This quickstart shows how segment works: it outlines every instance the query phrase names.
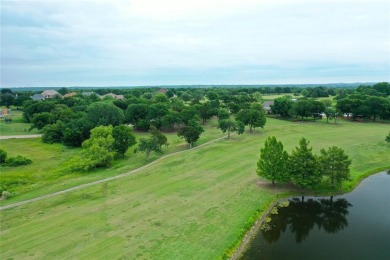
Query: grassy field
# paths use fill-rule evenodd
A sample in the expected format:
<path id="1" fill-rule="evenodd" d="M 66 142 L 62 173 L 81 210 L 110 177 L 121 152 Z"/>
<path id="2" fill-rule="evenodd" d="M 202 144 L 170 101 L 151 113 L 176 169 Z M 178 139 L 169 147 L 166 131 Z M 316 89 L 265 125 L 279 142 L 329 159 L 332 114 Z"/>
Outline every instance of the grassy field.
<path id="1" fill-rule="evenodd" d="M 0 136 L 15 135 L 39 134 L 39 130 L 35 129 L 28 131 L 31 125 L 31 124 L 23 122 L 22 113 L 24 112 L 16 110 L 14 110 L 13 109 L 11 119 L 12 117 L 12 123 L 5 123 L 5 120 L 3 119 L 0 120 Z"/>
<path id="2" fill-rule="evenodd" d="M 168 148 L 163 148 L 164 152 L 163 154 L 152 153 L 147 162 L 144 153 L 133 154 L 136 146 L 130 148 L 127 152 L 124 158 L 120 158 L 114 161 L 111 167 L 107 169 L 101 169 L 95 170 L 89 173 L 81 172 L 72 172 L 70 169 L 70 160 L 74 157 L 80 154 L 81 149 L 68 148 L 60 144 L 43 144 L 40 138 L 26 139 L 16 139 L 0 140 L 0 147 L 6 150 L 9 156 L 21 155 L 33 160 L 33 164 L 25 166 L 16 167 L 0 167 L 1 175 L 0 185 L 6 186 L 6 190 L 16 195 L 11 199 L 4 201 L 0 201 L 0 205 L 12 203 L 21 200 L 37 197 L 37 196 L 61 190 L 81 184 L 109 177 L 132 170 L 155 160 L 164 155 L 179 151 L 188 149 L 188 145 L 174 133 L 168 133 L 167 135 L 169 145 Z M 205 131 L 201 136 L 196 145 L 202 144 L 216 138 L 224 136 L 222 132 L 216 127 L 218 123 L 214 120 L 210 120 L 204 125 Z M 148 132 L 135 132 L 136 139 L 149 136 Z"/>
<path id="3" fill-rule="evenodd" d="M 65 258 L 92 259 L 96 258 L 113 259 L 210 259 L 221 258 L 225 250 L 238 242 L 248 223 L 252 223 L 254 217 L 266 209 L 275 199 L 285 196 L 290 191 L 282 186 L 272 189 L 256 176 L 255 171 L 260 149 L 268 135 L 274 135 L 285 144 L 288 151 L 297 145 L 299 138 L 304 136 L 310 140 L 315 152 L 324 147 L 335 145 L 343 147 L 352 159 L 352 181 L 342 185 L 345 190 L 350 189 L 361 176 L 369 172 L 390 166 L 390 144 L 383 142 L 389 130 L 389 124 L 356 123 L 343 121 L 336 125 L 321 122 L 311 123 L 293 123 L 269 118 L 265 129 L 252 134 L 233 136 L 231 140 L 223 140 L 201 148 L 172 156 L 132 176 L 72 192 L 52 198 L 0 212 L 1 224 L 0 242 L 2 259 L 42 259 Z"/>

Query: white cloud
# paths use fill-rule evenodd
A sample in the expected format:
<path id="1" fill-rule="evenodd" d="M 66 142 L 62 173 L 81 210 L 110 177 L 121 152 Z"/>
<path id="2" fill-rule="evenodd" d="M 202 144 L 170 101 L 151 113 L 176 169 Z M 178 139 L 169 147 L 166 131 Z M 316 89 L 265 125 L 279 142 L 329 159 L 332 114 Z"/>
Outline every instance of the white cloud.
<path id="1" fill-rule="evenodd" d="M 36 80 L 44 82 L 49 71 L 69 73 L 83 70 L 85 75 L 91 75 L 95 71 L 106 73 L 108 78 L 113 74 L 122 73 L 120 77 L 129 80 L 135 75 L 147 74 L 176 75 L 175 71 L 184 71 L 190 74 L 194 71 L 209 70 L 236 70 L 238 75 L 256 78 L 256 70 L 246 68 L 269 68 L 301 69 L 311 73 L 310 68 L 320 64 L 331 67 L 345 66 L 363 69 L 390 66 L 389 55 L 390 31 L 388 19 L 390 8 L 386 1 L 279 1 L 230 0 L 188 1 L 169 0 L 165 1 L 150 0 L 134 1 L 32 1 L 4 1 L 1 6 L 2 20 L 2 50 L 1 54 L 2 82 L 12 82 L 12 77 L 18 73 L 31 75 L 34 71 Z M 389 75 L 381 74 L 379 80 L 389 80 Z M 329 78 L 333 77 L 337 70 L 329 71 Z M 89 80 L 78 73 L 77 77 L 84 81 Z M 202 82 L 221 79 L 203 78 Z M 237 77 L 233 83 L 240 83 Z M 339 73 L 347 73 L 340 68 Z M 175 83 L 173 75 L 170 80 Z"/>

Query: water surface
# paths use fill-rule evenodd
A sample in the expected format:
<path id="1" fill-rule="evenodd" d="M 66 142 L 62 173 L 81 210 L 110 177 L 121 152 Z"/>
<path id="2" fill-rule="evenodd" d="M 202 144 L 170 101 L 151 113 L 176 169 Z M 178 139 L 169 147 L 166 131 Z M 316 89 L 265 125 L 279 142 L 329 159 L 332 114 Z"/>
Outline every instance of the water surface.
<path id="1" fill-rule="evenodd" d="M 270 214 L 271 221 L 266 224 L 259 231 L 242 257 L 242 259 L 336 259 L 366 259 L 373 260 L 390 259 L 390 175 L 384 172 L 372 176 L 366 179 L 352 192 L 342 196 L 326 197 L 296 197 L 289 199 L 288 207 L 280 207 L 277 214 Z"/>

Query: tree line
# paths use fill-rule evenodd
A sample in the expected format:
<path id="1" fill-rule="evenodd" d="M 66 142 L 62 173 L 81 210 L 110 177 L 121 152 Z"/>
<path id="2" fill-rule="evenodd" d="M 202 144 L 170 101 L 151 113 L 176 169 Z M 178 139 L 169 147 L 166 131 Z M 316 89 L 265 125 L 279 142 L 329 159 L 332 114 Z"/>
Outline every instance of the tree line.
<path id="1" fill-rule="evenodd" d="M 308 147 L 310 142 L 305 138 L 301 138 L 298 146 L 294 148 L 290 154 L 285 151 L 282 142 L 278 141 L 273 135 L 266 139 L 264 146 L 260 150 L 260 158 L 257 163 L 257 174 L 262 177 L 271 180 L 273 185 L 277 182 L 283 183 L 290 182 L 301 188 L 310 189 L 317 187 L 325 176 L 332 188 L 340 188 L 342 181 L 350 179 L 350 172 L 349 168 L 351 161 L 342 148 L 335 146 L 320 150 L 320 155 L 315 155 L 312 151 L 312 147 Z"/>
<path id="2" fill-rule="evenodd" d="M 305 118 L 312 117 L 314 120 L 324 114 L 327 118 L 327 123 L 330 119 L 334 119 L 337 123 L 338 118 L 344 116 L 353 120 L 364 119 L 375 121 L 379 118 L 383 120 L 390 120 L 390 84 L 386 82 L 382 82 L 371 86 L 360 86 L 356 89 L 350 90 L 341 89 L 336 91 L 337 94 L 334 99 L 334 103 L 330 100 L 323 100 L 319 101 L 309 97 L 314 97 L 309 95 L 304 95 L 304 97 L 298 99 L 294 99 L 290 96 L 285 96 L 276 98 L 271 106 L 272 113 L 283 118 L 300 117 L 302 121 Z"/>

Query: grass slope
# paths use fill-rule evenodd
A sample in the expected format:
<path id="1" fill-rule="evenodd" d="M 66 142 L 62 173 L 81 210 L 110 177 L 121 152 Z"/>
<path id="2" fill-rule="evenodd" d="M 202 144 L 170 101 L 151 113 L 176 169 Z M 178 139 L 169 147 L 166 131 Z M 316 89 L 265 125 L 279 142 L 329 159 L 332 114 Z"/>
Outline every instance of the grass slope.
<path id="1" fill-rule="evenodd" d="M 0 136 L 18 135 L 39 134 L 40 132 L 36 129 L 34 129 L 30 131 L 28 131 L 31 126 L 32 125 L 28 123 L 24 123 L 22 116 L 22 112 L 17 110 L 13 110 L 11 118 L 12 118 L 12 123 L 5 123 L 5 120 L 3 119 L 0 120 Z"/>
<path id="2" fill-rule="evenodd" d="M 346 190 L 366 172 L 389 166 L 390 156 L 390 145 L 383 142 L 390 126 L 383 124 L 356 123 L 342 122 L 338 125 L 318 123 L 294 123 L 269 119 L 265 130 L 252 134 L 247 134 L 211 144 L 202 148 L 173 156 L 134 175 L 125 178 L 0 212 L 1 224 L 0 240 L 2 251 L 1 258 L 30 259 L 73 258 L 87 259 L 96 258 L 127 259 L 213 259 L 221 257 L 225 249 L 236 243 L 246 223 L 253 217 L 257 210 L 264 211 L 273 200 L 285 195 L 289 191 L 282 189 L 270 189 L 258 183 L 259 178 L 255 174 L 256 164 L 259 154 L 259 149 L 268 135 L 274 135 L 284 143 L 288 151 L 298 144 L 298 139 L 304 136 L 310 140 L 316 152 L 321 148 L 333 145 L 343 147 L 353 160 L 352 169 L 353 181 L 344 185 Z"/>
<path id="3" fill-rule="evenodd" d="M 1 175 L 0 184 L 15 195 L 17 195 L 6 201 L 0 201 L 0 205 L 9 204 L 15 202 L 62 190 L 85 183 L 113 176 L 135 169 L 155 160 L 164 155 L 179 151 L 188 149 L 188 144 L 174 133 L 168 133 L 167 135 L 169 145 L 168 148 L 163 148 L 164 154 L 151 153 L 150 158 L 146 161 L 144 153 L 133 154 L 136 146 L 130 148 L 127 152 L 125 158 L 120 157 L 112 163 L 111 167 L 104 169 L 98 169 L 88 173 L 82 171 L 78 172 L 74 172 L 70 170 L 70 160 L 75 157 L 79 156 L 81 149 L 68 148 L 60 144 L 43 144 L 40 138 L 28 139 L 16 139 L 0 140 L 0 147 L 4 149 L 8 152 L 8 156 L 22 155 L 33 160 L 33 164 L 25 166 L 16 167 L 4 167 L 0 168 Z M 216 127 L 216 121 L 212 120 L 203 125 L 205 131 L 196 144 L 196 146 L 225 135 Z M 148 137 L 150 133 L 136 132 L 135 134 L 137 140 L 142 137 Z"/>

